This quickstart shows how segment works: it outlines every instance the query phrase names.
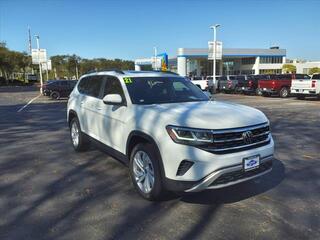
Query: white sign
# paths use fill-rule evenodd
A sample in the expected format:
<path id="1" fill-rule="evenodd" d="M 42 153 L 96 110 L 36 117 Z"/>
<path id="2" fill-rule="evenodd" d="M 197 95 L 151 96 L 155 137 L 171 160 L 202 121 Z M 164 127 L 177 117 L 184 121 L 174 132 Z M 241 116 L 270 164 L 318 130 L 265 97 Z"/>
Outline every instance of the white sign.
<path id="1" fill-rule="evenodd" d="M 217 41 L 215 42 L 210 42 L 209 40 L 208 45 L 209 50 L 208 55 L 208 59 L 211 60 L 213 59 L 214 54 L 214 50 L 216 51 L 215 55 L 217 60 L 221 60 L 222 58 L 222 42 Z"/>
<path id="2" fill-rule="evenodd" d="M 40 65 L 42 65 L 42 70 L 44 71 L 48 70 L 48 71 L 52 70 L 52 65 L 51 60 L 46 61 L 48 62 L 44 62 Z"/>
<path id="3" fill-rule="evenodd" d="M 160 57 L 152 57 L 152 67 L 153 69 L 157 69 L 160 70 L 161 68 L 161 64 L 162 58 Z"/>
<path id="4" fill-rule="evenodd" d="M 152 59 L 148 58 L 143 58 L 145 59 L 136 59 L 135 62 L 136 65 L 151 65 L 152 63 Z"/>
<path id="5" fill-rule="evenodd" d="M 46 49 L 32 49 L 32 63 L 35 64 L 39 64 L 39 62 L 42 63 L 47 62 L 47 60 Z"/>

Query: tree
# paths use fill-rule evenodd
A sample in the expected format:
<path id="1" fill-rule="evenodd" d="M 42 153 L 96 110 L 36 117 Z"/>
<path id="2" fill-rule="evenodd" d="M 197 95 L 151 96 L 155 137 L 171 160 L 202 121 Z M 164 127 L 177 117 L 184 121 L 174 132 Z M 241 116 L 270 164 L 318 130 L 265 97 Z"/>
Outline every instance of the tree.
<path id="1" fill-rule="evenodd" d="M 291 64 L 284 64 L 282 67 L 283 72 L 286 73 L 295 73 L 296 71 L 296 66 L 295 66 Z"/>
<path id="2" fill-rule="evenodd" d="M 320 73 L 320 68 L 318 67 L 314 67 L 310 69 L 309 70 L 309 74 L 311 75 L 316 73 Z"/>

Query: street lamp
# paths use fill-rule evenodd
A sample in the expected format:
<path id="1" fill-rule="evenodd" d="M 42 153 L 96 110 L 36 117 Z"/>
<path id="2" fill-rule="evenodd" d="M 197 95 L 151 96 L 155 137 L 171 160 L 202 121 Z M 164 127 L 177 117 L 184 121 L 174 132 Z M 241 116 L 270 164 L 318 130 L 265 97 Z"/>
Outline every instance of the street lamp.
<path id="1" fill-rule="evenodd" d="M 36 40 L 37 44 L 38 54 L 39 67 L 40 77 L 40 93 L 42 93 L 43 82 L 42 73 L 42 68 L 40 60 L 40 48 L 39 39 L 39 35 L 35 35 Z"/>
<path id="2" fill-rule="evenodd" d="M 214 36 L 213 43 L 213 91 L 215 94 L 216 90 L 216 33 L 217 29 L 220 25 L 221 24 L 216 24 L 211 26 L 210 25 L 210 29 L 213 29 Z"/>

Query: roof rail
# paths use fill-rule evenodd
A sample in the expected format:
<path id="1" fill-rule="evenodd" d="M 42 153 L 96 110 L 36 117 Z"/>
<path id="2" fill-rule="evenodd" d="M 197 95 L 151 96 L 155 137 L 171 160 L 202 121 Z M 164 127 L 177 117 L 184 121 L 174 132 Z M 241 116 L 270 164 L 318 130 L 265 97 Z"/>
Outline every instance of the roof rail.
<path id="1" fill-rule="evenodd" d="M 176 73 L 171 71 L 167 71 L 155 70 L 151 71 L 153 72 L 166 73 L 176 75 L 180 75 Z"/>
<path id="2" fill-rule="evenodd" d="M 87 74 L 101 72 L 112 71 L 120 74 L 124 74 L 124 72 L 122 70 L 118 69 L 103 69 L 101 70 L 91 70 L 86 73 Z"/>

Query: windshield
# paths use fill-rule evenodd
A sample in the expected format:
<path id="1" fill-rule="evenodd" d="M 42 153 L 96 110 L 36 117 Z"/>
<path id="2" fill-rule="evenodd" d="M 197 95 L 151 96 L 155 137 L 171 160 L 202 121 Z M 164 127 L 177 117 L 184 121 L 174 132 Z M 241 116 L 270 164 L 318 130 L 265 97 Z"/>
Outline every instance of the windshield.
<path id="1" fill-rule="evenodd" d="M 131 100 L 133 104 L 147 104 L 170 103 L 184 102 L 203 101 L 208 101 L 209 99 L 200 89 L 188 80 L 184 78 L 178 77 L 125 77 L 124 80 L 126 84 Z"/>

